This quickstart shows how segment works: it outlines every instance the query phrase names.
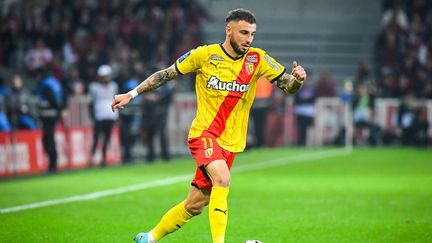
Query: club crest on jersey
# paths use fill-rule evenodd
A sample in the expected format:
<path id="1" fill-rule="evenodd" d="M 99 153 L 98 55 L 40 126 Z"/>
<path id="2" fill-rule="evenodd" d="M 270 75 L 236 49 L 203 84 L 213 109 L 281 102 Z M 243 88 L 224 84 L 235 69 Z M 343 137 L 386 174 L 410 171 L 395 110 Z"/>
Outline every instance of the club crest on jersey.
<path id="1" fill-rule="evenodd" d="M 206 158 L 210 158 L 212 156 L 213 152 L 213 148 L 211 147 L 208 148 L 204 150 L 204 154 Z"/>
<path id="2" fill-rule="evenodd" d="M 253 72 L 254 70 L 254 64 L 252 63 L 245 63 L 246 69 L 246 70 L 250 76 Z"/>
<path id="3" fill-rule="evenodd" d="M 250 85 L 248 84 L 238 84 L 236 80 L 229 82 L 220 81 L 217 77 L 213 76 L 208 80 L 207 84 L 207 88 L 211 88 L 215 90 L 235 91 L 236 92 L 247 92 Z"/>
<path id="4" fill-rule="evenodd" d="M 179 64 L 180 63 L 186 59 L 191 53 L 190 51 L 186 53 L 181 56 L 178 60 Z"/>

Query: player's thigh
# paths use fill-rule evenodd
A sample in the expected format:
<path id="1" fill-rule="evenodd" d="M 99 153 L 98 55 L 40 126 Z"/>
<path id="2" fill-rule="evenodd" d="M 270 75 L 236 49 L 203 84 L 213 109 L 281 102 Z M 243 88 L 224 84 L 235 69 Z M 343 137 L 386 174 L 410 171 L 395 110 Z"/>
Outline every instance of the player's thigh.
<path id="1" fill-rule="evenodd" d="M 204 188 L 200 189 L 194 186 L 191 186 L 186 200 L 185 203 L 185 207 L 187 211 L 193 215 L 197 215 L 201 213 L 204 207 L 208 205 L 210 197 L 211 189 L 212 188 Z"/>

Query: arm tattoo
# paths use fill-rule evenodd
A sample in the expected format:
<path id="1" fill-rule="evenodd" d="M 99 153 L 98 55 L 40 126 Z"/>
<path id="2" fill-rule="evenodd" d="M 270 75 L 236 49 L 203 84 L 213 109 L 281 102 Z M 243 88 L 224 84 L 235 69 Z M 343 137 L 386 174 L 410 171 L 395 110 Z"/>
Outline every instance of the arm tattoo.
<path id="1" fill-rule="evenodd" d="M 285 72 L 281 77 L 276 80 L 276 86 L 280 88 L 282 90 L 287 94 L 293 94 L 295 93 L 302 87 L 302 83 L 300 83 L 296 81 L 294 76 Z"/>
<path id="2" fill-rule="evenodd" d="M 169 81 L 179 76 L 179 74 L 176 70 L 174 65 L 171 65 L 171 66 L 165 69 L 156 72 L 151 75 L 137 86 L 136 90 L 137 90 L 138 94 L 154 90 L 163 85 Z"/>

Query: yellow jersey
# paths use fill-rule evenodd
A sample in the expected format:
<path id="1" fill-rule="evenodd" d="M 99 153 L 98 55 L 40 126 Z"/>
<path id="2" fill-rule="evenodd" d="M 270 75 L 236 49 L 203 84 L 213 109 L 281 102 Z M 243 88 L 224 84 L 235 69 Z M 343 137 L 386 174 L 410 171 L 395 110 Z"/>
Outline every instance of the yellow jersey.
<path id="1" fill-rule="evenodd" d="M 181 74 L 186 74 L 192 72 L 196 72 L 196 81 L 195 86 L 197 98 L 197 112 L 190 129 L 188 137 L 191 138 L 199 137 L 206 134 L 210 134 L 216 138 L 219 145 L 223 148 L 231 152 L 240 152 L 244 150 L 246 142 L 249 114 L 256 93 L 257 81 L 261 76 L 272 82 L 281 76 L 284 72 L 285 68 L 262 50 L 258 48 L 250 47 L 248 51 L 243 55 L 237 58 L 233 58 L 226 52 L 221 44 L 208 45 L 200 46 L 188 52 L 176 60 L 175 66 L 177 71 Z"/>

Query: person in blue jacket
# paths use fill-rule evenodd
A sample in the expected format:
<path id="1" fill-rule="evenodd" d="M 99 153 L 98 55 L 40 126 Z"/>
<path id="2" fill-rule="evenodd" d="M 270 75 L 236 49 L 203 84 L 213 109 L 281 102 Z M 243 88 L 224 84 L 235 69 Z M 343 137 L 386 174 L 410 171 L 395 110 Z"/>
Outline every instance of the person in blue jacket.
<path id="1" fill-rule="evenodd" d="M 120 133 L 122 153 L 122 163 L 128 163 L 132 161 L 132 155 L 131 150 L 135 142 L 138 132 L 140 108 L 140 103 L 141 103 L 139 99 L 134 99 L 130 104 L 132 105 L 127 108 L 120 111 L 119 117 L 120 121 Z M 127 92 L 132 89 L 136 87 L 138 84 L 137 80 L 129 77 L 124 80 L 120 86 L 120 90 L 123 92 Z"/>
<path id="2" fill-rule="evenodd" d="M 62 87 L 59 80 L 54 77 L 51 73 L 48 68 L 44 68 L 38 71 L 38 76 L 40 77 L 40 81 L 36 89 L 36 93 L 39 98 L 39 117 L 42 124 L 43 138 L 42 138 L 44 149 L 48 156 L 49 160 L 49 172 L 57 172 L 57 158 L 58 158 L 55 141 L 55 127 L 61 115 L 61 111 L 63 107 L 63 92 Z"/>
<path id="3" fill-rule="evenodd" d="M 0 132 L 10 132 L 11 130 L 11 126 L 8 118 L 6 114 L 6 96 L 8 95 L 9 91 L 5 85 L 4 84 L 4 80 L 1 76 L 0 78 Z"/>

